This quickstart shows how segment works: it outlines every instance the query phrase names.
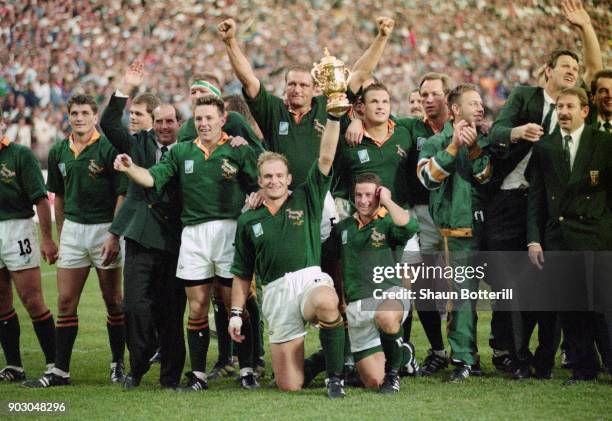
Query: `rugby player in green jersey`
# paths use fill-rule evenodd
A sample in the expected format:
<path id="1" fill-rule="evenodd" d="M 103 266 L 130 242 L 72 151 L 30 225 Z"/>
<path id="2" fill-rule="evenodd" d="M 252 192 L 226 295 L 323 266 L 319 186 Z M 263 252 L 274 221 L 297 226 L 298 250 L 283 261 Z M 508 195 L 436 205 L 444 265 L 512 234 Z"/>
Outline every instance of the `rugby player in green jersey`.
<path id="1" fill-rule="evenodd" d="M 292 180 L 287 161 L 283 155 L 271 152 L 262 153 L 258 161 L 259 176 L 258 181 L 265 205 L 240 215 L 234 243 L 236 248 L 232 270 L 234 277 L 232 292 L 232 315 L 229 328 L 230 334 L 235 341 L 242 342 L 241 318 L 253 274 L 256 273 L 264 288 L 263 313 L 268 322 L 272 364 L 277 386 L 284 391 L 301 390 L 304 380 L 304 350 L 305 322 L 318 323 L 320 327 L 320 338 L 326 361 L 328 396 L 333 399 L 345 397 L 343 381 L 344 337 L 343 322 L 338 309 L 338 299 L 331 277 L 320 270 L 321 248 L 320 229 L 324 201 L 331 184 L 331 170 L 340 130 L 339 117 L 329 115 L 320 143 L 319 159 L 311 166 L 305 181 L 290 193 L 288 188 Z"/>
<path id="2" fill-rule="evenodd" d="M 395 249 L 402 250 L 407 241 L 418 231 L 418 223 L 409 213 L 391 199 L 391 191 L 383 186 L 381 178 L 377 174 L 365 172 L 355 176 L 354 198 L 357 210 L 352 217 L 347 218 L 336 225 L 324 247 L 325 252 L 332 255 L 331 259 L 340 261 L 343 294 L 348 304 L 346 310 L 351 348 L 360 377 L 366 387 L 377 389 L 386 394 L 400 392 L 400 368 L 403 364 L 415 364 L 414 347 L 409 343 L 404 343 L 402 323 L 409 314 L 410 298 L 398 273 L 389 278 L 378 276 L 380 272 L 396 266 Z"/>
<path id="3" fill-rule="evenodd" d="M 12 382 L 25 380 L 25 372 L 22 365 L 19 340 L 20 328 L 18 317 L 13 306 L 13 292 L 11 281 L 32 321 L 33 327 L 45 357 L 47 369 L 52 368 L 55 360 L 55 329 L 53 317 L 43 298 L 41 287 L 40 257 L 51 264 L 57 260 L 57 247 L 51 237 L 51 217 L 49 204 L 42 174 L 34 155 L 30 149 L 21 145 L 12 143 L 4 135 L 7 125 L 0 114 L 0 341 L 6 360 L 6 365 L 0 372 L 0 382 Z M 40 250 L 37 244 L 33 206 L 35 204 L 40 226 L 41 236 Z"/>
<path id="4" fill-rule="evenodd" d="M 187 334 L 192 370 L 187 376 L 189 381 L 182 391 L 194 391 L 208 389 L 208 384 L 205 372 L 210 336 L 208 321 L 208 310 L 212 284 L 215 279 L 224 287 L 221 292 L 226 303 L 230 302 L 232 279 L 230 269 L 234 252 L 233 242 L 236 228 L 236 220 L 240 214 L 246 194 L 255 190 L 257 184 L 256 153 L 246 142 L 240 147 L 233 147 L 228 135 L 222 129 L 225 122 L 223 101 L 218 96 L 208 95 L 197 100 L 194 110 L 194 119 L 199 136 L 191 142 L 178 143 L 162 161 L 147 170 L 134 164 L 127 154 L 119 155 L 115 162 L 115 169 L 124 172 L 139 185 L 161 189 L 174 178 L 178 183 L 183 207 L 181 217 L 183 228 L 176 276 L 184 282 L 186 294 L 189 301 L 189 318 Z M 242 388 L 251 389 L 259 387 L 253 375 L 252 336 L 250 321 L 245 312 L 245 326 L 247 341 L 238 347 Z"/>

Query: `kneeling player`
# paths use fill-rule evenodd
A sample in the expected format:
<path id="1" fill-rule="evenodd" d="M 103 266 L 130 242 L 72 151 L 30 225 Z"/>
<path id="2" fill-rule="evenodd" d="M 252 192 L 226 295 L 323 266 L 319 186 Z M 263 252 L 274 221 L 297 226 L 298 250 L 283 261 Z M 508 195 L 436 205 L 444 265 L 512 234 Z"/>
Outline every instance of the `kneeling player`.
<path id="1" fill-rule="evenodd" d="M 379 279 L 373 278 L 374 268 L 395 267 L 394 249 L 402 249 L 407 240 L 418 231 L 418 223 L 401 207 L 392 201 L 390 191 L 381 185 L 381 177 L 372 173 L 363 173 L 355 177 L 355 200 L 357 211 L 352 218 L 347 218 L 335 226 L 324 250 L 340 258 L 344 292 L 348 305 L 346 311 L 351 348 L 359 374 L 366 387 L 380 389 L 380 393 L 394 393 L 399 391 L 400 385 L 399 369 L 403 364 L 414 364 L 414 347 L 408 342 L 404 344 L 402 324 L 408 314 L 410 303 L 409 299 L 392 299 L 397 296 L 407 292 L 402 286 L 402 280 L 398 277 Z M 395 296 L 385 299 L 383 292 L 394 292 Z"/>
<path id="2" fill-rule="evenodd" d="M 330 276 L 322 272 L 320 267 L 321 253 L 320 230 L 323 204 L 331 182 L 331 167 L 337 144 L 340 126 L 338 117 L 331 116 L 327 121 L 321 142 L 319 158 L 311 167 L 305 182 L 289 194 L 288 187 L 292 180 L 286 158 L 280 154 L 268 152 L 262 154 L 258 161 L 259 176 L 258 182 L 264 197 L 264 207 L 248 211 L 239 217 L 235 243 L 236 249 L 232 271 L 234 275 L 232 294 L 232 315 L 229 328 L 230 334 L 235 341 L 241 341 L 241 316 L 248 294 L 251 277 L 255 271 L 264 288 L 263 313 L 268 322 L 273 369 L 277 385 L 282 391 L 296 391 L 302 388 L 304 380 L 304 350 L 305 322 L 318 322 L 320 326 L 320 341 L 325 354 L 327 374 L 327 392 L 330 399 L 345 397 L 342 380 L 344 335 L 342 319 L 338 310 L 338 299 Z"/>
<path id="3" fill-rule="evenodd" d="M 55 337 L 53 316 L 44 301 L 41 288 L 40 255 L 52 265 L 57 258 L 57 248 L 51 237 L 51 216 L 42 174 L 31 149 L 18 144 L 13 144 L 3 135 L 6 125 L 0 115 L 0 342 L 8 365 L 0 371 L 0 382 L 20 381 L 25 380 L 19 345 L 20 328 L 18 318 L 13 306 L 12 278 L 17 292 L 32 321 L 35 332 L 45 357 L 47 369 L 51 369 L 55 359 Z M 33 204 L 36 204 L 41 230 L 41 246 L 39 252 L 35 231 Z"/>

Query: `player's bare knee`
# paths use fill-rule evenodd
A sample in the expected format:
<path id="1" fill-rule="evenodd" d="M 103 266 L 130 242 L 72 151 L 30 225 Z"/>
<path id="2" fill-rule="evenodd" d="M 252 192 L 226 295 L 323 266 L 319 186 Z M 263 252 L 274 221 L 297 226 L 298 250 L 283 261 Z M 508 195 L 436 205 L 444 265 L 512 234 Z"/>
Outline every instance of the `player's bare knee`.
<path id="1" fill-rule="evenodd" d="M 277 379 L 277 385 L 278 389 L 284 392 L 296 392 L 301 390 L 303 385 L 303 381 L 299 381 L 286 379 L 282 380 Z"/>
<path id="2" fill-rule="evenodd" d="M 45 304 L 41 295 L 39 294 L 33 294 L 29 295 L 26 295 L 21 298 L 22 303 L 28 313 L 32 317 L 34 317 L 44 313 L 48 310 Z"/>
<path id="3" fill-rule="evenodd" d="M 397 333 L 400 329 L 400 321 L 394 313 L 389 311 L 378 311 L 375 315 L 375 320 L 378 327 L 385 333 L 389 334 L 393 334 Z"/>
<path id="4" fill-rule="evenodd" d="M 369 373 L 361 374 L 360 372 L 360 377 L 365 387 L 371 389 L 378 389 L 383 382 L 383 375 L 376 375 L 373 373 Z"/>
<path id="5" fill-rule="evenodd" d="M 189 317 L 194 318 L 201 318 L 207 316 L 208 312 L 208 307 L 207 303 L 202 301 L 196 300 L 189 300 Z"/>
<path id="6" fill-rule="evenodd" d="M 58 314 L 68 315 L 76 313 L 77 301 L 78 303 L 78 297 L 60 295 L 58 298 Z"/>

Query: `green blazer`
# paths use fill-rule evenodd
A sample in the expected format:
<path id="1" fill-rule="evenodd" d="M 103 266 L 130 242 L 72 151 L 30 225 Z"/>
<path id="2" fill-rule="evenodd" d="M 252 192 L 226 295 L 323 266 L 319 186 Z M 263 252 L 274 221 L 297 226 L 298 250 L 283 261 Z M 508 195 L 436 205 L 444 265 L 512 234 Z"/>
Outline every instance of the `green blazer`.
<path id="1" fill-rule="evenodd" d="M 527 225 L 527 243 L 539 242 L 545 250 L 606 250 L 610 248 L 611 224 L 612 214 L 608 203 L 612 194 L 612 137 L 586 124 L 582 135 L 571 172 L 564 164 L 562 138 L 559 129 L 541 139 L 534 147 L 530 164 L 531 168 L 529 177 L 530 187 L 529 191 Z"/>
<path id="2" fill-rule="evenodd" d="M 181 203 L 176 186 L 171 182 L 160 194 L 153 188 L 145 188 L 130 180 L 126 198 L 114 220 L 110 230 L 115 234 L 124 236 L 146 247 L 166 251 L 173 254 L 178 254 L 182 227 L 180 221 Z M 113 95 L 102 115 L 100 125 L 103 131 L 115 148 L 121 152 L 129 154 L 135 164 L 145 168 L 153 166 L 156 162 L 157 145 L 153 130 L 147 131 L 141 131 L 135 135 L 131 135 L 121 121 L 123 111 L 127 98 L 118 98 Z"/>

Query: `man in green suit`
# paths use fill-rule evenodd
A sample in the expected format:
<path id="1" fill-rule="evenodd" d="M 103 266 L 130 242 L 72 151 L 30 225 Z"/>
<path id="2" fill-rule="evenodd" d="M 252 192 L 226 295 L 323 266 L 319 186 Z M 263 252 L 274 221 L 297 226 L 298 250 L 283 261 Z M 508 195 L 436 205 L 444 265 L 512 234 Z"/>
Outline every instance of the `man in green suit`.
<path id="1" fill-rule="evenodd" d="M 526 204 L 529 185 L 525 174 L 529 161 L 533 144 L 546 134 L 552 132 L 556 125 L 557 119 L 554 100 L 562 89 L 580 84 L 580 68 L 578 55 L 569 50 L 557 50 L 552 52 L 545 66 L 544 74 L 546 80 L 543 87 L 518 86 L 514 88 L 491 128 L 489 137 L 498 153 L 493 156 L 493 175 L 485 211 L 485 248 L 493 252 L 526 250 Z M 503 364 L 495 364 L 499 368 L 512 370 L 514 379 L 530 378 L 529 359 L 533 362 L 536 378 L 550 378 L 556 346 L 555 315 L 545 312 L 537 312 L 516 314 L 494 311 L 491 326 L 492 332 L 490 344 L 493 349 L 494 357 Z M 601 50 L 589 15 L 579 2 L 562 1 L 561 7 L 568 23 L 579 29 L 582 40 L 585 72 L 581 77 L 587 85 L 593 76 L 602 67 Z M 494 289 L 498 285 L 502 286 L 515 280 L 508 277 L 513 271 L 506 269 L 490 270 Z M 541 342 L 532 360 L 528 347 L 530 337 L 536 323 L 539 327 Z M 505 253 L 495 266 L 511 267 L 518 263 L 510 260 L 513 255 Z M 504 360 L 508 361 L 511 365 L 504 364 Z"/>
<path id="2" fill-rule="evenodd" d="M 127 332 L 127 343 L 130 354 L 130 372 L 123 382 L 124 390 L 138 386 L 142 377 L 149 369 L 149 360 L 156 350 L 158 342 L 161 347 L 161 360 L 160 383 L 163 387 L 176 387 L 179 383 L 186 354 L 182 331 L 184 310 L 186 300 L 183 285 L 175 279 L 181 229 L 178 190 L 170 186 L 158 193 L 154 189 L 142 187 L 130 180 L 126 199 L 111 227 L 111 232 L 126 237 L 126 264 L 124 272 L 125 309 Z M 137 164 L 147 168 L 155 164 L 175 145 L 179 123 L 175 108 L 163 103 L 153 111 L 153 130 L 141 130 L 131 135 L 121 121 L 123 110 L 128 98 L 126 94 L 142 83 L 144 76 L 142 63 L 136 61 L 125 74 L 120 87 L 111 98 L 101 118 L 101 127 L 115 148 L 121 153 L 128 153 Z"/>
<path id="3" fill-rule="evenodd" d="M 488 182 L 491 175 L 491 167 L 488 153 L 482 150 L 487 144 L 487 138 L 479 131 L 484 115 L 482 100 L 475 86 L 468 84 L 460 84 L 448 94 L 448 103 L 452 118 L 444 127 L 443 131 L 427 140 L 423 145 L 417 166 L 417 173 L 424 186 L 430 190 L 430 213 L 443 238 L 444 244 L 446 265 L 452 267 L 455 274 L 450 289 L 461 297 L 465 293 L 477 290 L 480 276 L 459 277 L 458 267 L 471 266 L 474 259 L 471 252 L 480 250 L 483 213 L 481 206 L 480 185 Z M 475 301 L 470 299 L 454 299 L 448 315 L 448 337 L 452 352 L 451 361 L 456 367 L 450 378 L 452 382 L 460 382 L 472 375 L 481 374 L 476 345 L 476 322 Z"/>
<path id="4" fill-rule="evenodd" d="M 604 316 L 600 313 L 589 311 L 586 280 L 589 262 L 585 253 L 569 253 L 591 251 L 599 252 L 609 249 L 610 233 L 607 227 L 611 212 L 607 204 L 612 193 L 612 141 L 610 136 L 584 124 L 589 111 L 587 95 L 581 88 L 567 88 L 555 99 L 560 128 L 534 146 L 530 179 L 531 187 L 529 192 L 527 233 L 529 256 L 533 264 L 542 269 L 544 262 L 543 248 L 549 251 L 567 251 L 560 256 L 553 254 L 547 261 L 548 271 L 544 273 L 554 279 L 556 287 L 561 289 L 558 302 L 562 324 L 570 346 L 573 373 L 570 382 L 594 380 L 597 375 L 597 363 L 594 344 L 596 327 Z M 609 364 L 610 342 L 608 337 L 600 351 Z M 610 275 L 596 272 L 594 277 Z"/>

